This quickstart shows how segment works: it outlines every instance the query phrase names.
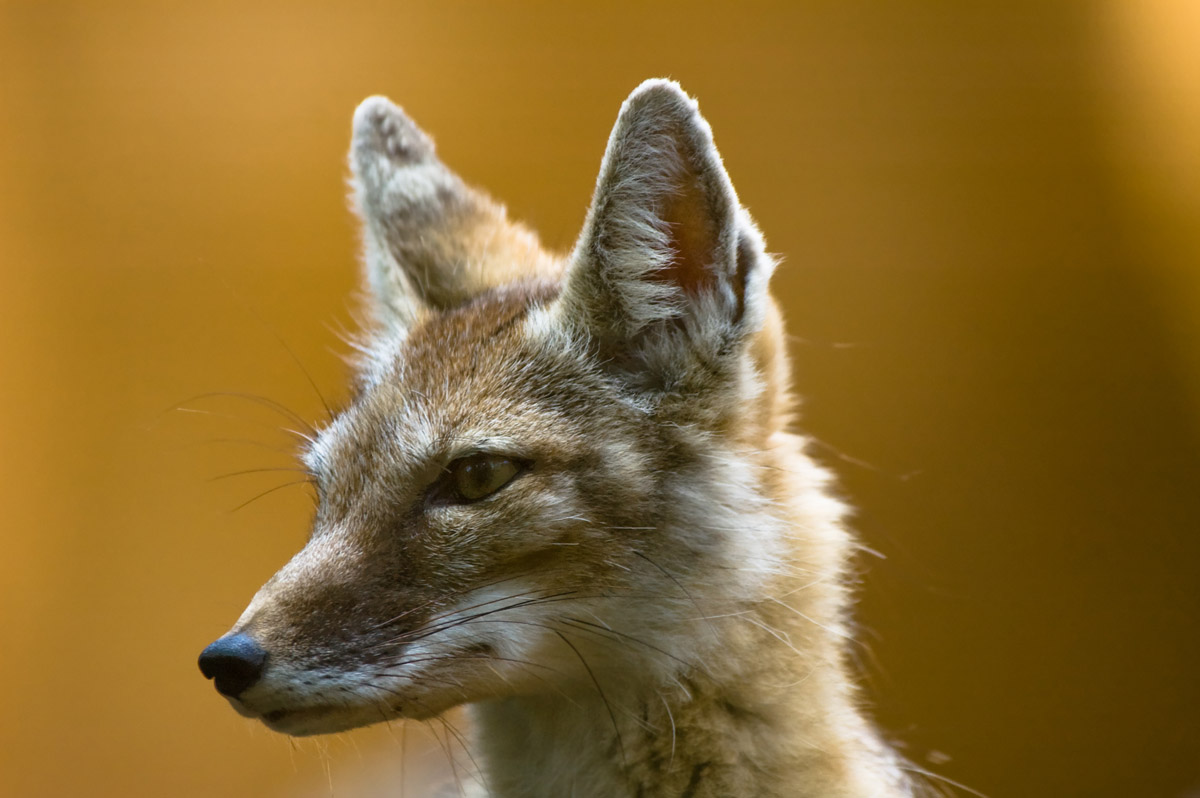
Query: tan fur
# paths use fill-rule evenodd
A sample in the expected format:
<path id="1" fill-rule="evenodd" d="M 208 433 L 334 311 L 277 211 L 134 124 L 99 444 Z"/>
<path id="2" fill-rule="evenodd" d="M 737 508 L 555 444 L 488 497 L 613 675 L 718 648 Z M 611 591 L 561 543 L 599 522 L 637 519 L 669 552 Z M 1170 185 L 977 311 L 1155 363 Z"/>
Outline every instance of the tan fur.
<path id="1" fill-rule="evenodd" d="M 231 633 L 255 639 L 268 656 L 260 678 L 230 701 L 242 712 L 288 734 L 318 734 L 400 717 L 429 717 L 461 704 L 473 705 L 481 785 L 494 797 L 888 796 L 912 794 L 902 767 L 863 718 L 847 667 L 847 564 L 854 546 L 824 472 L 804 454 L 804 440 L 789 431 L 792 407 L 782 322 L 765 286 L 774 265 L 732 188 L 697 106 L 673 83 L 649 80 L 626 101 L 610 140 L 585 228 L 571 256 L 556 259 L 539 249 L 531 233 L 506 221 L 502 208 L 467 186 L 434 157 L 432 143 L 399 109 L 376 97 L 357 111 L 351 161 L 378 321 L 365 344 L 357 396 L 322 432 L 305 459 L 320 485 L 320 507 L 309 544 L 259 592 Z M 480 500 L 444 499 L 448 475 L 478 455 L 520 464 L 520 474 Z"/>

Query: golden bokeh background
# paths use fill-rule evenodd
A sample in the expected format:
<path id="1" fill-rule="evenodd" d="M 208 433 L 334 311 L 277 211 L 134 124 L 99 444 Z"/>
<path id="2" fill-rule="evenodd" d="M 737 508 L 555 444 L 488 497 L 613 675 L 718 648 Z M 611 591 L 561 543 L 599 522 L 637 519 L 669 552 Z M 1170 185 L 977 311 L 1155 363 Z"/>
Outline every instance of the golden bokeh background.
<path id="1" fill-rule="evenodd" d="M 443 158 L 564 249 L 580 226 L 608 131 L 622 98 L 646 76 L 674 76 L 701 101 L 738 190 L 783 261 L 775 286 L 787 309 L 806 425 L 859 511 L 855 525 L 881 558 L 864 557 L 861 660 L 878 719 L 914 761 L 991 796 L 1186 796 L 1200 791 L 1200 11 L 1190 1 L 676 4 L 280 2 L 0 2 L 0 796 L 397 796 L 400 750 L 411 749 L 406 794 L 420 797 L 421 771 L 443 761 L 428 733 L 392 728 L 294 744 L 234 715 L 195 669 L 198 650 L 230 625 L 258 585 L 303 542 L 310 505 L 303 487 L 287 487 L 233 508 L 295 476 L 286 472 L 223 474 L 289 465 L 288 420 L 237 392 L 276 401 L 312 421 L 325 411 L 305 372 L 332 402 L 344 396 L 339 327 L 353 327 L 356 234 L 346 205 L 344 160 L 351 110 L 367 94 L 388 93 L 436 136 Z"/>

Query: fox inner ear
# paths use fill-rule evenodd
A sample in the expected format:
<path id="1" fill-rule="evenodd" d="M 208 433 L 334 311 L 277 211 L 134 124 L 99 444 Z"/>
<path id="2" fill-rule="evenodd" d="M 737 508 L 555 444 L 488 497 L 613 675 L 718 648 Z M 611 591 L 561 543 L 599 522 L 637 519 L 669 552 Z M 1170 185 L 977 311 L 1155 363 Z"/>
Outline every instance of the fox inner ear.
<path id="1" fill-rule="evenodd" d="M 761 238 L 739 203 L 713 142 L 711 131 L 695 103 L 673 82 L 657 80 L 644 83 L 624 102 L 607 147 L 587 221 L 573 253 L 558 311 L 564 322 L 585 327 L 607 355 L 623 359 L 647 337 L 660 338 L 654 331 L 688 328 L 688 342 L 721 349 L 732 338 L 759 328 L 771 262 L 763 255 Z"/>
<path id="2" fill-rule="evenodd" d="M 437 158 L 433 142 L 399 107 L 382 97 L 370 97 L 355 110 L 350 161 L 356 209 L 362 219 L 367 279 L 383 321 L 394 327 L 407 328 L 427 309 L 443 310 L 465 303 L 481 292 L 522 278 L 553 277 L 558 272 L 558 261 L 542 250 L 535 235 L 523 226 L 508 220 L 504 207 L 468 185 Z"/>

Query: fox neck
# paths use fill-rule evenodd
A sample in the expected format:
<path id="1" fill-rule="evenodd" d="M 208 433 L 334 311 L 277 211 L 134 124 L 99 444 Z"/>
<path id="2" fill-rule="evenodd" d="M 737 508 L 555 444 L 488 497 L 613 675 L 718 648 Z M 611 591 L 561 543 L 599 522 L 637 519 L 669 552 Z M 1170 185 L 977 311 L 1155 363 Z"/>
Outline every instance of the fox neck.
<path id="1" fill-rule="evenodd" d="M 547 798 L 568 795 L 583 798 L 686 796 L 690 798 L 748 796 L 862 796 L 901 795 L 898 778 L 881 745 L 855 712 L 840 674 L 802 674 L 756 665 L 717 681 L 711 676 L 683 678 L 673 685 L 636 685 L 601 675 L 592 690 L 501 699 L 474 706 L 486 783 L 495 798 Z"/>
<path id="2" fill-rule="evenodd" d="M 765 586 L 760 599 L 735 612 L 715 614 L 693 637 L 711 639 L 706 647 L 696 643 L 679 657 L 703 666 L 655 672 L 638 664 L 597 671 L 575 688 L 482 702 L 473 707 L 485 780 L 493 798 L 546 798 L 569 795 L 578 798 L 675 798 L 835 796 L 899 796 L 912 794 L 896 760 L 857 710 L 854 684 L 845 663 L 846 634 L 840 627 L 848 599 L 841 575 L 851 542 L 836 518 L 842 511 L 831 503 L 808 505 L 791 500 L 792 516 L 807 549 L 800 558 L 808 575 L 780 576 Z M 795 480 L 821 482 L 825 475 L 802 456 L 781 464 Z M 793 496 L 824 495 L 803 489 Z"/>

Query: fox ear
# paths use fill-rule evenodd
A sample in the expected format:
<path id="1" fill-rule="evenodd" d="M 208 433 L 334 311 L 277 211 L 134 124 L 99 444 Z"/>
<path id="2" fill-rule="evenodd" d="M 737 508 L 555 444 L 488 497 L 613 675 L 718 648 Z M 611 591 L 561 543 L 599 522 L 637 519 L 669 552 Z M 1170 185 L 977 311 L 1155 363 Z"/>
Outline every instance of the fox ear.
<path id="1" fill-rule="evenodd" d="M 584 327 L 606 360 L 624 364 L 632 359 L 646 365 L 658 356 L 672 357 L 662 346 L 677 350 L 678 346 L 725 352 L 733 340 L 761 328 L 767 302 L 766 285 L 773 264 L 763 253 L 762 240 L 746 212 L 742 209 L 713 142 L 710 127 L 700 114 L 696 103 L 673 82 L 655 79 L 642 84 L 624 103 L 608 143 L 585 226 L 572 254 L 557 310 L 563 323 Z"/>
<path id="2" fill-rule="evenodd" d="M 426 309 L 443 310 L 462 304 L 483 291 L 524 277 L 553 276 L 557 262 L 542 250 L 535 235 L 525 227 L 507 220 L 505 208 L 463 181 L 437 158 L 433 142 L 402 110 L 387 99 L 379 96 L 366 99 L 355 112 L 350 160 L 355 207 L 363 222 L 364 258 L 368 283 L 383 321 L 396 328 L 408 328 Z"/>

